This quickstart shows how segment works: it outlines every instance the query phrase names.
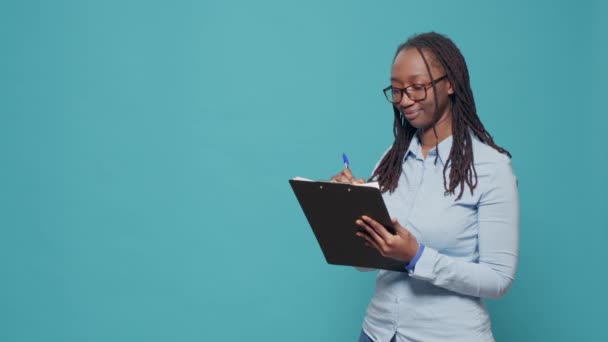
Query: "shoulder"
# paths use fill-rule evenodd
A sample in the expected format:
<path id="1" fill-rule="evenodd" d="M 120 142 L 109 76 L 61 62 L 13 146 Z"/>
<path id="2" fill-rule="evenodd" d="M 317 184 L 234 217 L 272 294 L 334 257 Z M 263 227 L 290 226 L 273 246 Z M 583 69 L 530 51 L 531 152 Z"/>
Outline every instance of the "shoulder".
<path id="1" fill-rule="evenodd" d="M 511 163 L 511 159 L 507 155 L 500 152 L 494 148 L 480 141 L 477 137 L 473 135 L 472 137 L 473 147 L 473 153 L 474 163 L 476 167 L 481 166 L 489 166 L 493 165 L 495 166 L 509 164 Z"/>
<path id="2" fill-rule="evenodd" d="M 516 182 L 516 178 L 513 169 L 511 159 L 508 155 L 502 153 L 480 141 L 477 137 L 473 136 L 472 138 L 473 144 L 473 156 L 475 169 L 482 189 L 488 189 L 494 187 L 495 183 L 510 182 Z"/>

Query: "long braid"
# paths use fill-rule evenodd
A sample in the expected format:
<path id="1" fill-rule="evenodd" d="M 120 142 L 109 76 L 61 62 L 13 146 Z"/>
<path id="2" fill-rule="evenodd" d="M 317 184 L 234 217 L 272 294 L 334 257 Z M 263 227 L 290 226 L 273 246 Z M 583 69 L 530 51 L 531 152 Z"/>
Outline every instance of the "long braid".
<path id="1" fill-rule="evenodd" d="M 491 135 L 486 131 L 477 114 L 473 93 L 470 86 L 469 75 L 465 60 L 457 46 L 448 37 L 433 32 L 413 36 L 398 47 L 395 57 L 404 49 L 414 47 L 419 51 L 427 67 L 429 75 L 433 79 L 428 62 L 421 51 L 429 50 L 444 69 L 448 79 L 454 88 L 454 93 L 451 97 L 452 115 L 452 126 L 453 144 L 447 161 L 445 161 L 443 173 L 444 187 L 447 193 L 455 194 L 456 189 L 459 188 L 459 194 L 455 200 L 461 199 L 466 183 L 472 194 L 477 185 L 477 173 L 473 162 L 472 133 L 482 142 L 498 151 L 511 157 L 510 153 L 503 148 L 496 145 Z M 379 182 L 382 193 L 388 191 L 392 192 L 396 189 L 402 168 L 402 164 L 405 153 L 416 131 L 401 114 L 395 105 L 393 107 L 395 117 L 394 124 L 394 130 L 395 140 L 392 147 L 383 158 L 370 179 L 375 179 Z M 434 83 L 432 84 L 435 103 L 438 103 L 437 94 Z M 449 185 L 447 182 L 446 173 L 449 166 Z M 435 113 L 435 120 L 439 119 L 439 113 Z"/>
<path id="2" fill-rule="evenodd" d="M 397 108 L 393 107 L 394 113 L 394 142 L 389 152 L 384 157 L 369 180 L 375 179 L 379 182 L 381 191 L 386 193 L 389 189 L 392 193 L 397 186 L 400 174 L 402 170 L 402 161 L 404 157 L 406 149 L 417 130 L 412 126 L 408 124 Z"/>

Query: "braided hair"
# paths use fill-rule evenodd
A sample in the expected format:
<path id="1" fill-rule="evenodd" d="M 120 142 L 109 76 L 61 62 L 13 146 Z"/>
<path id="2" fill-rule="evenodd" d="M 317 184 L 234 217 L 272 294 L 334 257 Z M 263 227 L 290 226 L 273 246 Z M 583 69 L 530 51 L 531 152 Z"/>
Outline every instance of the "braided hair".
<path id="1" fill-rule="evenodd" d="M 450 97 L 452 112 L 452 128 L 453 144 L 448 158 L 444 165 L 443 174 L 444 189 L 450 194 L 455 194 L 457 187 L 459 192 L 456 200 L 460 199 L 463 195 L 465 184 L 469 187 L 471 194 L 477 185 L 477 174 L 473 162 L 472 133 L 482 142 L 498 151 L 511 157 L 509 152 L 495 144 L 492 137 L 485 129 L 478 116 L 470 84 L 468 69 L 464 58 L 457 46 L 447 36 L 432 32 L 411 36 L 407 41 L 399 46 L 395 54 L 395 59 L 401 51 L 410 48 L 416 48 L 421 55 L 432 80 L 431 69 L 423 51 L 431 52 L 432 62 L 440 64 L 445 71 L 449 82 L 453 85 L 454 93 Z M 390 191 L 392 193 L 396 189 L 402 169 L 402 162 L 408 147 L 417 130 L 403 116 L 397 107 L 393 105 L 394 117 L 394 127 L 393 131 L 395 139 L 391 148 L 384 156 L 370 179 L 378 181 L 382 192 Z M 437 94 L 434 83 L 432 83 L 436 112 L 434 116 L 433 130 L 437 138 L 434 125 L 439 118 Z M 447 167 L 450 167 L 448 184 L 446 178 Z"/>

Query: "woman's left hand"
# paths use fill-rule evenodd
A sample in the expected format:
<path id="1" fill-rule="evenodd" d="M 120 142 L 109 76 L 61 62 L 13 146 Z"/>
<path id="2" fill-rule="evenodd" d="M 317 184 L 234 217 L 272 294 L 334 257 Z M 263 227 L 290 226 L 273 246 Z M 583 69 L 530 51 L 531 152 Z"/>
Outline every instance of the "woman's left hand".
<path id="1" fill-rule="evenodd" d="M 381 255 L 405 262 L 409 263 L 418 251 L 419 245 L 416 239 L 407 229 L 400 225 L 396 218 L 392 218 L 392 223 L 396 233 L 395 235 L 388 232 L 384 226 L 371 218 L 364 215 L 361 219 L 355 222 L 362 227 L 367 234 L 358 231 L 356 235 L 366 240 L 368 244 L 376 248 Z"/>

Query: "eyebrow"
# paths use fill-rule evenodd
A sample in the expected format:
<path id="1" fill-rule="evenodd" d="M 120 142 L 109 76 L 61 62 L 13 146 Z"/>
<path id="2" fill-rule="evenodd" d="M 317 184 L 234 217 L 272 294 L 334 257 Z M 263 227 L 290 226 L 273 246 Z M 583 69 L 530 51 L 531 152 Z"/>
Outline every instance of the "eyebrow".
<path id="1" fill-rule="evenodd" d="M 424 74 L 413 74 L 415 75 L 410 75 L 409 77 L 410 79 L 419 77 L 423 76 L 427 76 Z M 396 81 L 401 82 L 401 80 L 394 77 L 391 77 L 390 81 Z"/>

